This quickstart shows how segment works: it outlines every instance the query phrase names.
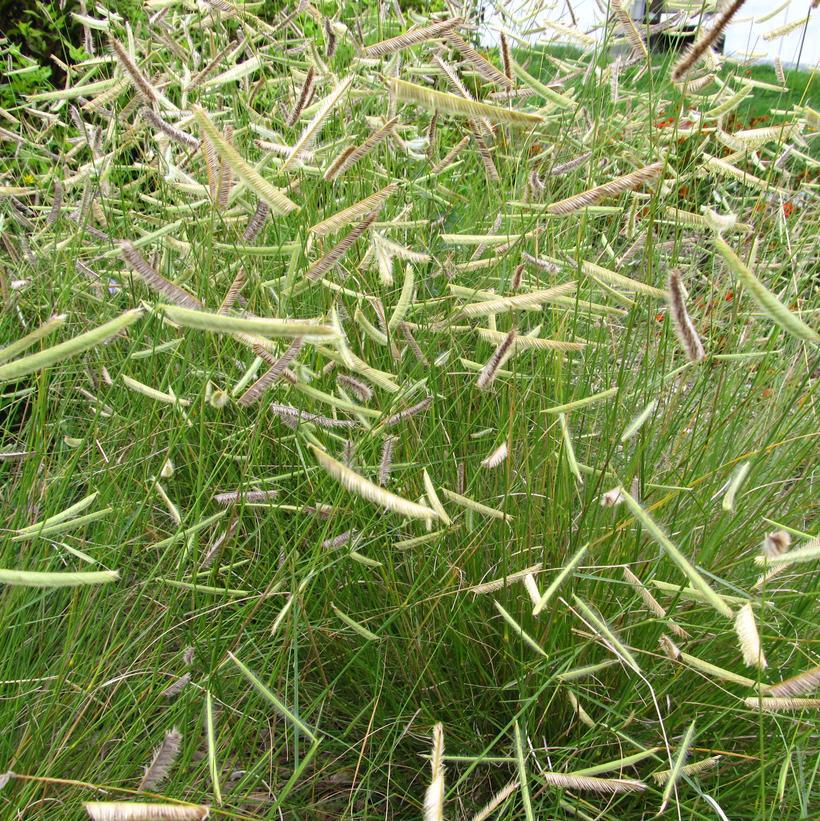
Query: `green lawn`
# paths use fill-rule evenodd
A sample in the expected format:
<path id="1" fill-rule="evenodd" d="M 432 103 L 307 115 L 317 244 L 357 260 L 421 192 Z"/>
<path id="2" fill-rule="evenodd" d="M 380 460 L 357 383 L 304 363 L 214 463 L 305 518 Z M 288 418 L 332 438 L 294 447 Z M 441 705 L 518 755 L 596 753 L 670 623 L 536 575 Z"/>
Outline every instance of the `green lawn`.
<path id="1" fill-rule="evenodd" d="M 798 70 L 783 68 L 788 92 L 757 88 L 754 93 L 740 103 L 734 112 L 737 129 L 766 124 L 760 117 L 771 118 L 774 110 L 788 110 L 794 105 L 809 105 L 818 96 L 816 70 Z M 549 56 L 561 59 L 580 59 L 583 53 L 581 49 L 570 46 L 551 45 L 518 52 L 522 57 L 529 59 L 536 75 L 550 77 L 554 69 L 548 60 Z M 653 72 L 640 71 L 641 65 L 631 72 L 632 76 L 639 75 L 631 87 L 646 94 L 655 90 L 656 75 L 665 76 L 677 57 L 676 53 L 657 53 L 652 56 Z M 780 86 L 775 67 L 767 64 L 754 64 L 747 66 L 729 63 L 720 77 L 725 80 L 733 76 L 740 80 L 747 78 L 774 86 Z M 676 104 L 683 102 L 683 97 L 672 89 L 664 87 Z M 604 66 L 608 59 L 604 53 L 599 60 Z"/>

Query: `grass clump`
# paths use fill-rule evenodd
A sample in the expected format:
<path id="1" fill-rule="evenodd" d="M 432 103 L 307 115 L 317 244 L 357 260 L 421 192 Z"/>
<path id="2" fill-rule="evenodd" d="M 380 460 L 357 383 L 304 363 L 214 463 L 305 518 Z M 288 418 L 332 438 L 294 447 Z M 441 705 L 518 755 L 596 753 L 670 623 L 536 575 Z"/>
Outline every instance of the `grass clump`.
<path id="1" fill-rule="evenodd" d="M 471 45 L 469 25 L 442 12 L 373 14 L 345 6 L 298 4 L 264 20 L 251 2 L 147 2 L 148 19 L 127 20 L 95 1 L 78 20 L 97 50 L 66 65 L 66 86 L 17 97 L 3 116 L 0 354 L 2 542 L 0 546 L 0 776 L 2 816 L 123 818 L 638 818 L 661 811 L 691 818 L 809 817 L 815 769 L 818 662 L 814 640 L 818 345 L 817 116 L 805 87 L 783 97 L 762 130 L 738 116 L 765 89 L 705 47 L 672 82 L 670 60 L 654 66 L 619 4 L 600 44 L 581 31 L 584 51 L 487 53 Z M 632 52 L 610 59 L 610 45 L 625 38 Z"/>

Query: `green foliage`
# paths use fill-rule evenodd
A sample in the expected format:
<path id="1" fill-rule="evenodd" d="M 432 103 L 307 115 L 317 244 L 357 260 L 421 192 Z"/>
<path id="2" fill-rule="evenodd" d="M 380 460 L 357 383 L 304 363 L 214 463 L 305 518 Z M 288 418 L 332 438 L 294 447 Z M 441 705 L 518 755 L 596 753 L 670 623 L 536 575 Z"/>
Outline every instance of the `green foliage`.
<path id="1" fill-rule="evenodd" d="M 0 107 L 7 108 L 13 107 L 20 102 L 24 95 L 36 92 L 50 86 L 49 81 L 52 71 L 48 65 L 42 65 L 35 60 L 22 53 L 21 47 L 16 43 L 11 42 L 6 38 L 0 36 L 0 58 L 6 61 L 8 68 L 4 74 L 4 81 L 0 86 Z"/>
<path id="2" fill-rule="evenodd" d="M 66 62 L 75 62 L 88 57 L 82 47 L 81 25 L 70 15 L 72 11 L 79 12 L 80 7 L 76 0 L 34 0 L 0 0 L 0 20 L 15 68 L 19 62 L 25 67 L 33 60 L 39 67 L 37 72 L 26 73 L 12 82 L 12 88 L 0 86 L 0 95 L 13 99 L 21 93 L 32 93 L 47 87 L 47 80 L 57 85 L 63 78 L 63 70 L 52 60 L 52 54 Z M 141 0 L 112 0 L 105 5 L 111 11 L 119 14 L 125 19 L 136 21 L 144 18 L 145 12 Z"/>
<path id="3" fill-rule="evenodd" d="M 63 59 L 66 55 L 65 45 L 75 37 L 75 42 L 82 42 L 76 36 L 78 27 L 71 17 L 72 4 L 63 4 L 56 0 L 37 0 L 33 3 L 19 0 L 0 0 L 0 20 L 4 21 L 4 34 L 18 49 L 44 66 L 53 65 L 49 55 L 54 54 Z M 76 55 L 69 55 L 72 59 L 76 59 Z"/>

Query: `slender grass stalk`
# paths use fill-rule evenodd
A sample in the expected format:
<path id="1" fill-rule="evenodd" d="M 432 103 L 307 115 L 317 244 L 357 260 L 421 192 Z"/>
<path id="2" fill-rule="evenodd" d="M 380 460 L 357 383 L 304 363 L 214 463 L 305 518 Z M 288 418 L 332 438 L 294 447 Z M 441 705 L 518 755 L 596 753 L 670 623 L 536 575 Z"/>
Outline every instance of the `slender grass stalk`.
<path id="1" fill-rule="evenodd" d="M 498 601 L 494 601 L 494 606 L 504 620 L 512 629 L 517 636 L 526 644 L 542 657 L 548 657 L 548 655 L 537 641 L 528 633 L 524 629 L 515 619 Z"/>
<path id="2" fill-rule="evenodd" d="M 636 672 L 640 672 L 640 668 L 634 656 L 615 634 L 609 625 L 585 602 L 573 593 L 573 601 L 580 611 L 583 617 L 623 661 Z"/>
<path id="3" fill-rule="evenodd" d="M 695 734 L 695 720 L 689 726 L 680 743 L 678 751 L 672 767 L 665 780 L 665 786 L 658 815 L 663 814 L 674 791 L 683 769 Z"/>
<path id="4" fill-rule="evenodd" d="M 529 788 L 529 778 L 526 765 L 526 756 L 524 746 L 524 736 L 520 724 L 517 720 L 514 723 L 514 732 L 515 750 L 519 784 L 524 812 L 524 817 L 529 821 L 534 821 L 535 817 L 532 804 Z"/>
<path id="5" fill-rule="evenodd" d="M 216 742 L 215 719 L 213 705 L 213 698 L 210 690 L 206 690 L 206 695 L 205 714 L 209 769 L 215 801 L 218 806 L 222 806 L 223 803 L 221 791 L 218 766 L 216 758 Z"/>

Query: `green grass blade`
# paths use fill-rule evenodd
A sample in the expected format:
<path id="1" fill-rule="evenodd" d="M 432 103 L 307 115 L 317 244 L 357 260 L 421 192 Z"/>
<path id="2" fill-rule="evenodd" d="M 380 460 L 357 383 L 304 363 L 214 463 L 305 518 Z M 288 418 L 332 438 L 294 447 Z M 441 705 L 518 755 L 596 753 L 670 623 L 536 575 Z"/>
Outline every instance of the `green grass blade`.
<path id="1" fill-rule="evenodd" d="M 215 802 L 219 807 L 223 804 L 219 778 L 218 765 L 216 759 L 216 741 L 215 722 L 212 696 L 211 691 L 207 688 L 205 709 L 206 717 L 206 729 L 207 747 L 209 770 Z"/>
<path id="2" fill-rule="evenodd" d="M 703 577 L 670 540 L 664 532 L 651 517 L 649 513 L 626 490 L 622 489 L 623 500 L 634 516 L 664 551 L 687 577 L 695 589 L 702 593 L 706 601 L 714 607 L 722 615 L 729 619 L 733 619 L 733 613 L 720 596 L 715 593 Z"/>
<path id="3" fill-rule="evenodd" d="M 318 738 L 314 731 L 309 727 L 296 715 L 248 668 L 229 650 L 228 656 L 257 692 L 271 704 L 278 713 L 295 727 L 312 742 L 317 742 Z"/>
<path id="4" fill-rule="evenodd" d="M 535 819 L 529 787 L 528 775 L 526 765 L 526 756 L 524 735 L 522 731 L 518 719 L 514 723 L 514 734 L 516 761 L 524 814 L 527 821 L 535 821 Z"/>
<path id="5" fill-rule="evenodd" d="M 571 558 L 564 566 L 542 595 L 541 599 L 532 611 L 533 616 L 538 616 L 545 608 L 560 587 L 570 575 L 572 575 L 586 555 L 588 549 L 588 545 L 583 545 Z"/>

